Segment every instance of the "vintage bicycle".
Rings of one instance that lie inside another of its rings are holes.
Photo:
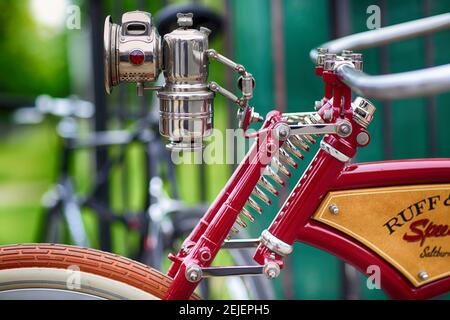
[[[365,97],[390,99],[435,94],[450,89],[450,65],[388,75],[371,76],[364,73],[362,55],[349,50],[372,47],[450,27],[450,13],[362,33],[333,41],[310,53],[316,65],[316,75],[322,77],[324,84],[324,97],[315,103],[313,112],[284,113],[275,110],[267,114],[259,130],[248,132],[249,123],[263,121],[249,104],[253,92],[254,78],[244,67],[208,48],[208,29],[191,29],[192,14],[178,14],[179,28],[160,39],[148,13],[134,11],[122,15],[122,25],[113,24],[108,16],[105,23],[105,84],[108,92],[122,81],[137,82],[139,95],[146,90],[157,90],[160,101],[160,133],[169,139],[168,147],[172,152],[202,150],[204,138],[211,133],[214,93],[222,94],[238,105],[239,126],[246,138],[255,138],[254,143],[226,185],[175,255],[168,255],[172,263],[167,275],[128,259],[91,249],[51,244],[0,246],[0,297],[22,293],[22,297],[36,297],[44,287],[49,295],[60,297],[75,292],[86,297],[144,299],[196,299],[194,292],[203,278],[238,275],[264,275],[269,278],[277,278],[283,267],[283,258],[292,252],[294,242],[299,241],[321,248],[339,257],[364,273],[371,266],[378,267],[382,287],[391,297],[403,299],[423,299],[435,297],[450,290],[450,159],[424,159],[378,162],[359,164],[350,162],[359,148],[363,148],[371,142],[368,127],[374,116],[375,106],[364,97],[351,98],[353,92]],[[318,135],[323,135],[318,151],[270,225],[259,238],[246,240],[229,238],[230,232],[245,219],[253,220],[265,205],[271,205],[269,194],[276,195],[311,144],[318,143]],[[240,98],[208,79],[208,61],[219,61],[239,73]],[[254,248],[255,265],[211,266],[218,252],[236,248]],[[67,269],[74,265],[78,267],[80,286],[67,289]],[[146,86],[145,82],[154,81],[162,68],[166,82],[163,86]]]

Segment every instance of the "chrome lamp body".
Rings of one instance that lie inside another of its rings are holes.
[[[208,48],[208,38],[210,30],[202,27],[198,30],[193,28],[193,13],[178,13],[178,28],[167,34],[162,40],[153,24],[151,14],[139,11],[123,13],[121,25],[113,24],[110,15],[106,18],[104,31],[105,63],[105,85],[107,93],[111,93],[112,87],[117,85],[121,82],[132,82],[137,83],[138,95],[142,95],[145,90],[155,90],[159,99],[160,111],[160,134],[169,140],[168,149],[182,151],[202,150],[203,146],[203,139],[211,135],[213,128],[213,111],[214,97],[216,92],[223,95],[238,105],[240,109],[239,115],[251,117],[253,109],[248,106],[248,102],[253,96],[254,79],[242,66],[235,63],[213,50]],[[240,74],[239,83],[244,96],[239,98],[214,82],[208,83],[208,66],[211,58],[233,69]],[[162,71],[166,83],[162,86],[146,86],[145,82],[155,82]]]
[[[208,88],[208,62],[207,55],[209,30],[203,27],[199,30],[187,28],[192,24],[192,15],[187,14],[179,23],[179,28],[164,36],[163,43],[163,55],[164,75],[166,83],[163,89],[157,93],[160,100],[160,133],[169,139],[170,143],[168,148],[178,150],[190,150],[203,149],[202,139],[211,135],[213,127],[213,109],[214,93]]]

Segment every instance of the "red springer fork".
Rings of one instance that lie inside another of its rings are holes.
[[[283,122],[282,114],[277,111],[272,111],[267,115],[266,120],[255,142],[221,193],[216,199],[204,216],[183,244],[177,255],[169,255],[169,259],[173,262],[168,273],[174,280],[168,291],[166,299],[188,299],[197,286],[200,279],[188,279],[187,273],[190,269],[208,267],[214,259],[241,211],[261,177],[263,171],[279,148],[283,144],[283,140],[276,138],[276,127]]]

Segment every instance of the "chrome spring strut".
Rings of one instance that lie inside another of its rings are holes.
[[[249,225],[246,221],[251,222],[255,222],[254,213],[263,214],[263,205],[270,206],[273,202],[269,194],[275,197],[280,195],[278,188],[286,186],[286,180],[292,176],[291,170],[298,168],[298,162],[304,159],[304,153],[309,152],[311,146],[316,142],[317,136],[312,134],[306,134],[304,135],[292,135],[287,139],[279,150],[278,154],[271,159],[271,163],[266,167],[260,179],[251,194],[244,207],[240,213],[227,239],[230,239],[232,234],[238,233],[241,228],[245,228]],[[287,114],[286,118],[288,122],[294,121],[299,124],[317,124],[323,122],[320,116],[316,113],[312,113],[305,116],[298,117],[296,116],[291,117]]]

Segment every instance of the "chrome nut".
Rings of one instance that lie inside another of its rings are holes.
[[[187,266],[185,273],[185,276],[188,281],[191,282],[195,283],[200,281],[201,280],[203,275],[202,270],[198,265],[194,264]]]
[[[319,66],[323,66],[324,64],[325,55],[328,53],[328,49],[326,48],[318,48],[317,51],[318,55],[317,53],[316,65]]]
[[[356,70],[358,70],[362,71],[363,69],[363,59],[362,54],[358,53],[354,53],[353,55],[352,53],[352,61],[354,65]]]
[[[369,143],[370,139],[369,134],[365,132],[361,132],[357,134],[356,139],[357,142],[359,146],[365,146]]]
[[[264,267],[263,272],[269,279],[273,279],[278,277],[280,274],[280,269],[279,265],[276,262],[270,261],[266,263]]]
[[[361,97],[357,97],[353,102],[352,104],[353,112],[353,119],[364,128],[367,128],[373,119],[373,116],[376,110],[376,107],[370,101],[366,99]]]
[[[281,123],[277,125],[276,126],[274,129],[275,136],[281,141],[285,141],[289,137],[290,133],[290,128],[287,124],[283,123]]]
[[[338,126],[338,132],[337,132],[339,136],[344,137],[348,137],[352,132],[352,127],[350,123],[348,121],[344,120]]]
[[[344,57],[350,57],[353,53],[353,51],[351,50],[342,50],[341,54],[343,58]]]

